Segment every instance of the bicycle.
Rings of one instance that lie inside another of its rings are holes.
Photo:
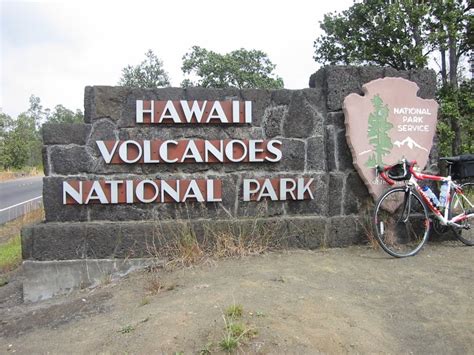
[[[422,173],[415,170],[416,161],[409,162],[404,159],[398,164],[382,167],[376,166],[376,174],[381,176],[392,187],[396,181],[404,183],[402,185],[391,188],[381,195],[375,205],[374,222],[375,235],[381,247],[390,255],[396,257],[406,257],[416,255],[428,240],[431,225],[429,211],[434,219],[438,221],[441,226],[446,226],[454,231],[457,238],[465,244],[470,246],[474,245],[474,182],[458,183],[452,179],[465,179],[474,177],[474,154],[456,157],[440,158],[448,163],[449,173],[447,177]],[[420,186],[417,181],[439,181],[447,185],[441,205],[438,205],[437,196],[428,188]]]

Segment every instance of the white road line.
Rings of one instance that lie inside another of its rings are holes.
[[[0,212],[2,212],[12,208],[15,208],[16,207],[24,204],[35,200],[43,198],[41,197],[43,196],[39,196],[34,198],[33,198],[29,200],[23,202],[10,206],[3,209],[0,209]]]

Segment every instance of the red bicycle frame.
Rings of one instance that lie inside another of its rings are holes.
[[[408,168],[411,175],[410,179],[408,181],[408,186],[414,186],[426,204],[443,225],[450,225],[459,226],[458,223],[472,216],[464,213],[449,219],[449,207],[452,201],[452,196],[451,191],[453,190],[459,195],[464,196],[461,187],[452,181],[451,176],[445,177],[427,174],[415,171],[416,161],[406,162],[408,161],[402,161]],[[424,193],[418,182],[424,180],[439,181],[448,183],[448,189],[444,214],[444,216],[441,212]],[[394,185],[395,181],[388,177],[386,173],[396,165],[392,165],[377,169],[381,177],[390,185]]]

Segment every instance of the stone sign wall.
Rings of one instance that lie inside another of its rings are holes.
[[[81,124],[46,124],[43,132],[44,148],[43,152],[45,173],[43,193],[46,222],[24,229],[22,235],[23,259],[37,261],[118,258],[137,258],[150,256],[150,246],[161,247],[175,238],[178,225],[190,227],[198,239],[212,241],[212,235],[225,228],[248,228],[257,236],[268,230],[275,242],[288,247],[315,248],[322,246],[341,246],[361,242],[364,237],[364,229],[360,222],[360,213],[370,200],[367,190],[354,168],[350,151],[346,142],[342,103],[349,93],[361,93],[362,85],[374,79],[385,77],[403,77],[417,83],[420,88],[419,97],[433,99],[436,87],[435,73],[431,71],[398,72],[388,68],[328,66],[310,77],[310,88],[301,90],[281,90],[174,88],[148,90],[98,86],[85,88],[85,122]],[[282,159],[277,161],[241,162],[237,164],[184,162],[180,164],[148,163],[113,164],[104,160],[105,142],[100,149],[97,142],[204,140],[278,141]],[[65,183],[76,190],[82,181],[91,188],[91,182],[118,181],[141,181],[145,179],[152,181],[220,181],[219,202],[213,202],[147,203],[138,202],[130,203],[75,203],[65,193]],[[166,100],[251,102],[251,124],[243,118],[236,124],[218,124],[200,125],[187,123],[159,125],[137,123],[137,100],[162,102]],[[257,202],[255,197],[244,200],[243,186],[247,180],[262,187],[266,180],[272,181],[273,186],[280,186],[283,181],[300,183],[311,181],[310,195],[292,198],[290,193],[285,193],[275,199],[268,192]],[[437,157],[435,148],[430,159],[434,163]]]

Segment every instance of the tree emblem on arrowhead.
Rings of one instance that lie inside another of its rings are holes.
[[[375,110],[369,115],[368,124],[368,134],[369,142],[374,148],[374,153],[370,156],[365,165],[368,167],[373,168],[377,165],[382,166],[387,164],[383,163],[382,157],[390,153],[390,151],[393,147],[388,131],[394,127],[388,120],[389,109],[387,105],[385,105],[379,95],[375,95],[371,101]]]

